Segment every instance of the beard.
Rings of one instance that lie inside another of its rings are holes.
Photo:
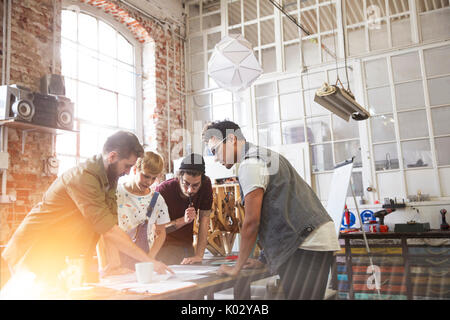
[[[107,177],[110,184],[113,185],[117,184],[118,180],[119,179],[121,175],[118,171],[118,162],[116,162],[109,165],[106,171]]]

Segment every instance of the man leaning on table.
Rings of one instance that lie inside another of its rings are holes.
[[[323,299],[334,252],[340,249],[333,221],[313,191],[284,157],[270,150],[252,144],[246,141],[238,125],[230,121],[218,121],[206,125],[203,132],[203,141],[208,144],[210,151],[221,164],[228,168],[238,163],[238,177],[244,202],[245,216],[242,227],[239,257],[235,266],[222,265],[218,274],[237,275],[245,265],[257,240],[264,251],[264,255],[272,273],[279,275],[286,299]]]
[[[9,265],[12,275],[10,281],[19,276],[30,275],[36,285],[59,288],[63,273],[67,266],[65,261],[73,257],[81,257],[88,258],[94,255],[96,243],[101,235],[120,250],[140,261],[148,261],[155,262],[155,270],[161,274],[171,270],[167,266],[150,258],[146,253],[132,242],[128,236],[117,224],[116,188],[119,177],[130,172],[138,157],[143,155],[143,148],[134,134],[124,131],[119,131],[107,138],[101,153],[88,159],[83,163],[68,170],[55,180],[44,195],[42,201],[36,205],[24,219],[9,241],[5,250],[2,255]]]

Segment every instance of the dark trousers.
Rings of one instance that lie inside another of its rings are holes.
[[[298,249],[279,269],[280,282],[287,300],[323,300],[325,294],[329,273],[333,258],[333,251],[311,251]]]

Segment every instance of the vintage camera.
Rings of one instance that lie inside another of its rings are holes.
[[[0,86],[0,120],[13,119],[19,121],[53,128],[71,130],[73,127],[73,121],[74,105],[68,98],[61,96],[56,96],[34,92],[24,87],[17,85],[8,85],[4,86]]]

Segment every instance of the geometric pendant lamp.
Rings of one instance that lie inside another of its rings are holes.
[[[240,34],[229,34],[223,38],[216,45],[213,53],[208,63],[208,73],[220,87],[232,91],[239,91],[247,88],[260,76],[263,71],[253,52],[252,45]]]

